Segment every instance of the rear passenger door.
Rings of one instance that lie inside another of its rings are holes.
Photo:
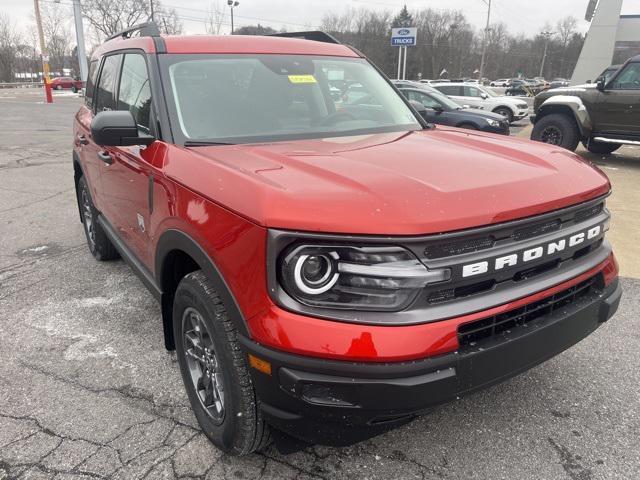
[[[101,179],[101,186],[105,200],[103,207],[103,213],[129,248],[145,265],[150,266],[148,229],[151,221],[153,180],[156,169],[152,165],[154,156],[158,149],[158,141],[148,147],[138,146],[111,147],[108,152],[112,163],[104,167]],[[152,134],[152,95],[146,57],[142,52],[126,52],[123,56],[112,108],[131,112],[138,126],[140,134]]]
[[[80,118],[81,128],[75,142],[82,144],[82,157],[85,173],[89,176],[92,198],[95,206],[102,212],[104,205],[104,193],[100,185],[102,176],[105,170],[105,148],[94,143],[91,136],[90,125],[92,119],[96,112],[113,109],[115,105],[114,98],[115,83],[120,65],[121,55],[111,55],[103,58],[99,74],[95,83],[90,75],[87,90],[87,106],[91,109]]]
[[[485,100],[482,96],[482,91],[476,87],[466,85],[461,88],[463,88],[463,94],[464,102],[469,105],[473,107],[484,107]]]

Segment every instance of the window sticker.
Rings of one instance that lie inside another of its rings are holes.
[[[313,75],[289,75],[288,77],[290,82],[294,84],[307,84],[318,83]]]

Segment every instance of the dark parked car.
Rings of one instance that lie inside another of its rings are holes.
[[[526,80],[522,79],[513,79],[510,84],[505,91],[505,95],[520,96],[534,96],[535,94],[536,87],[532,84]]]
[[[431,93],[417,88],[401,88],[400,90],[411,102],[417,102],[425,108],[418,110],[426,121],[437,124],[476,130],[507,135],[509,134],[509,121],[502,115],[475,109],[464,108],[440,92]]]

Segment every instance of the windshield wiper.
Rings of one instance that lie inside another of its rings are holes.
[[[227,142],[205,141],[193,141],[189,140],[184,142],[184,146],[187,147],[198,147],[202,146],[223,145],[237,145],[234,143]]]

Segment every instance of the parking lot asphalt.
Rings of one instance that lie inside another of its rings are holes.
[[[593,159],[611,176],[616,192],[610,203],[616,215],[611,231],[623,272],[624,297],[618,314],[586,340],[548,362],[505,383],[444,406],[402,428],[351,447],[339,449],[317,446],[285,457],[273,448],[239,459],[222,454],[199,432],[182,386],[175,356],[164,351],[159,307],[123,261],[100,263],[93,260],[86,246],[75,202],[71,161],[71,122],[81,100],[70,94],[57,95],[53,105],[44,105],[38,92],[0,91],[0,392],[0,479],[162,478],[241,479],[553,479],[583,480],[640,478],[640,337],[637,318],[640,313],[640,284],[633,266],[639,256],[636,241],[639,227],[637,181],[640,170],[640,151],[626,148],[611,157]]]

